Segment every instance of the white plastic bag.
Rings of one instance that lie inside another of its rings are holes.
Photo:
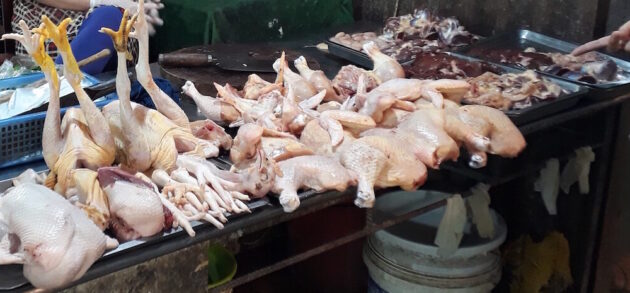
[[[488,191],[490,186],[480,183],[471,188],[470,192],[473,194],[466,199],[471,212],[472,221],[476,226],[479,236],[483,238],[490,238],[494,237],[495,229],[489,206],[491,199]]]
[[[559,164],[559,160],[554,158],[547,161],[545,167],[540,170],[540,177],[536,181],[534,185],[534,190],[540,192],[545,206],[547,210],[550,215],[557,215],[557,210],[556,201],[558,196],[559,188],[560,175]]]

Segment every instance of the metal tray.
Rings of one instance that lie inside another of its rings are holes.
[[[543,78],[552,82],[558,85],[571,93],[561,95],[557,98],[549,101],[543,101],[523,109],[505,111],[505,114],[517,125],[522,125],[551,115],[552,114],[568,109],[576,105],[588,92],[588,88],[551,76],[543,76]],[[525,70],[502,65],[489,62],[495,66],[504,73],[523,73]],[[480,59],[456,53],[446,53],[452,56],[461,59],[472,62],[487,62]]]
[[[481,55],[476,55],[469,52],[474,49],[518,49],[522,50],[531,47],[541,52],[555,52],[568,54],[578,45],[576,44],[564,41],[528,30],[522,29],[512,33],[496,36],[482,40],[476,43],[457,50],[457,53],[486,60],[493,63],[499,63],[494,61],[486,59]],[[630,79],[612,82],[593,84],[573,80],[536,70],[541,74],[594,89],[596,94],[591,98],[608,98],[630,90]],[[618,67],[626,71],[630,72],[630,62],[601,53],[597,53],[617,63]],[[505,65],[516,68],[523,68],[517,64],[503,63]]]

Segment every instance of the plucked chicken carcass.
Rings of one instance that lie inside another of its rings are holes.
[[[143,18],[143,12],[139,13],[137,21],[135,16],[128,22],[126,13],[121,21],[120,29],[116,32],[106,29],[101,30],[111,36],[118,55],[118,65],[116,81],[119,101],[113,102],[103,108],[103,113],[114,135],[117,148],[118,161],[128,168],[143,172],[153,169],[172,170],[175,166],[176,159],[179,151],[195,153],[205,157],[218,155],[218,148],[210,143],[194,137],[190,131],[190,126],[186,117],[185,127],[180,126],[159,112],[131,102],[129,97],[130,91],[130,82],[127,74],[126,59],[127,37],[135,24],[137,34],[139,26],[147,28]],[[179,111],[173,110],[173,114]],[[149,87],[153,83],[149,82]]]
[[[320,156],[299,156],[277,163],[281,176],[276,176],[272,191],[280,195],[279,199],[283,207],[285,212],[293,212],[299,205],[300,201],[297,192],[301,188],[308,188],[320,192],[327,190],[333,190],[343,191],[349,186],[357,185],[357,177],[355,173],[346,169],[334,159],[330,157]]]
[[[46,185],[63,195],[67,195],[68,190],[73,184],[70,173],[73,169],[80,168],[95,169],[99,167],[109,165],[114,161],[115,151],[114,142],[109,128],[104,117],[80,85],[83,76],[71,51],[66,32],[66,28],[71,19],[66,19],[57,26],[50,21],[46,16],[42,16],[43,24],[32,33],[23,21],[19,23],[24,35],[12,34],[4,35],[3,38],[16,40],[22,43],[36,63],[42,68],[50,89],[50,97],[44,127],[44,133],[42,141],[43,155],[46,163],[50,170]],[[80,109],[72,108],[67,111],[62,121],[60,117],[59,86],[59,79],[52,59],[46,54],[44,43],[48,37],[56,44],[64,62],[64,76],[75,92],[80,105]]]
[[[5,226],[10,245],[8,255],[19,255],[23,252],[23,258],[19,261],[24,264],[24,275],[35,287],[43,289],[53,289],[60,288],[82,277],[91,265],[103,254],[105,250],[116,248],[119,242],[108,237],[95,225],[89,220],[83,212],[58,194],[43,186],[30,183],[26,183],[13,188],[0,197],[0,233]],[[1,240],[6,235],[0,235]],[[15,263],[15,258],[9,260]],[[7,255],[6,251],[0,255]]]

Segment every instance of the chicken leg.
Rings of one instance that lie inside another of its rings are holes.
[[[64,76],[75,92],[89,129],[89,133],[93,141],[104,150],[104,153],[108,155],[113,159],[115,152],[115,146],[111,132],[106,120],[101,112],[80,85],[83,75],[81,72],[72,52],[68,38],[66,29],[71,20],[70,18],[64,19],[58,26],[54,25],[50,19],[46,15],[42,16],[43,30],[38,28],[38,32],[43,34],[52,39],[56,45],[63,60],[64,66]]]
[[[403,69],[401,65],[394,59],[382,53],[374,42],[370,42],[363,45],[363,49],[373,61],[374,65],[373,73],[378,80],[379,84],[395,78],[404,78],[405,74]]]
[[[319,70],[314,70],[310,69],[306,60],[303,56],[301,56],[294,61],[294,65],[299,72],[301,76],[305,79],[318,91],[326,90],[326,93],[324,97],[324,101],[332,101],[343,102],[343,98],[338,95],[337,94],[332,85],[332,83],[326,76],[323,71]]]
[[[59,92],[60,88],[58,75],[52,58],[46,53],[44,43],[45,37],[38,33],[32,33],[25,21],[21,20],[19,24],[22,34],[6,34],[2,36],[2,40],[12,39],[18,41],[24,46],[28,53],[40,67],[45,76],[45,78],[48,82],[50,97],[43,129],[45,134],[42,141],[43,156],[47,166],[53,166],[58,159],[63,143],[63,139],[60,126],[61,122],[60,109]]]
[[[165,93],[160,89],[154,81],[150,70],[149,61],[149,37],[144,5],[144,0],[139,0],[137,18],[134,25],[135,31],[130,34],[130,36],[137,39],[139,44],[138,61],[136,68],[137,79],[142,86],[148,92],[158,111],[182,128],[190,130],[189,119],[183,110]]]
[[[131,104],[130,95],[130,81],[127,72],[127,68],[126,61],[128,36],[136,20],[136,14],[129,21],[127,10],[125,10],[118,31],[115,32],[108,28],[103,28],[99,31],[108,35],[112,38],[117,54],[117,64],[116,89],[119,99],[118,103],[120,116],[121,131],[126,157],[126,165],[135,167],[133,169],[143,171],[149,169],[152,163],[150,147],[142,128],[141,123],[134,114]]]

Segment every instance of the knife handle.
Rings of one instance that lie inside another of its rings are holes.
[[[159,54],[158,59],[158,63],[163,66],[180,67],[191,67],[206,66],[213,61],[212,56],[207,54],[193,53],[169,53],[165,54]]]

